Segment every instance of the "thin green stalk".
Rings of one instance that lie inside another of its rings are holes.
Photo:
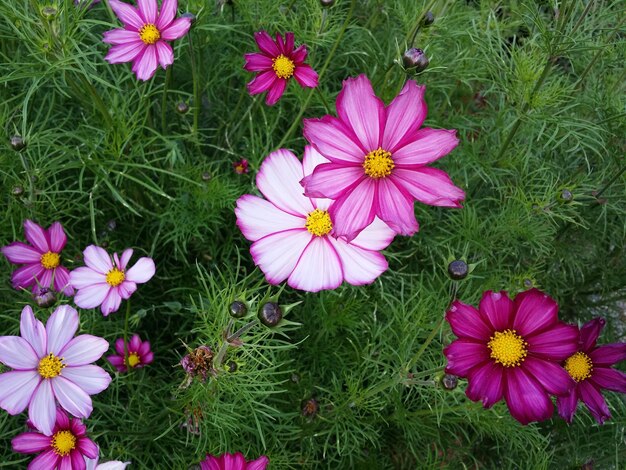
[[[173,64],[167,68],[166,73],[164,84],[164,88],[163,93],[161,107],[161,128],[163,133],[166,133],[166,122],[167,100],[167,95],[169,86],[171,79]]]
[[[603,47],[598,50],[591,61],[581,74],[576,84],[576,88],[580,86],[587,75],[591,70],[600,57],[607,49]],[[617,34],[623,24],[626,20],[626,16],[624,16],[619,23],[615,28],[612,33],[607,40],[607,43],[610,43]]]
[[[409,362],[407,365],[407,372],[411,367],[412,365],[416,364],[419,359],[429,345],[433,340],[440,330],[443,324],[445,317],[441,316],[420,348]]]
[[[199,84],[199,79],[194,47],[193,46],[192,34],[190,32],[187,36],[190,50],[190,55],[192,72],[193,88],[194,102],[194,106],[193,113],[194,111],[193,122],[193,134],[196,135],[198,131],[199,121],[199,114],[201,107],[201,102]]]
[[[89,92],[96,106],[109,127],[113,127],[113,122],[108,110],[106,106],[92,84],[83,76],[79,74],[79,78],[83,85]]]
[[[327,113],[331,113],[331,109],[322,93],[319,88],[320,87],[316,87],[315,89],[323,104]]]

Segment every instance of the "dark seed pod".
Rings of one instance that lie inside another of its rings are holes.
[[[435,19],[434,15],[431,11],[427,11],[422,21],[423,26],[427,27],[433,24]]]
[[[55,292],[47,288],[38,287],[33,293],[33,299],[38,306],[42,308],[46,308],[56,303],[57,298]]]
[[[314,418],[319,410],[319,405],[318,401],[314,398],[310,398],[310,399],[303,402],[301,412],[302,416],[309,418]]]
[[[269,327],[273,327],[277,325],[282,319],[282,311],[280,307],[277,303],[273,302],[269,302],[264,304],[261,310],[258,315],[259,320],[265,325]]]
[[[182,101],[180,102],[178,102],[176,106],[176,111],[181,114],[185,114],[189,111],[189,107],[188,104]]]
[[[23,150],[21,149],[25,148],[26,144],[22,137],[18,135],[14,135],[16,136],[12,136],[10,140],[10,144],[13,150],[18,151]]]
[[[320,3],[323,8],[328,8],[334,5],[335,4],[335,0],[320,0]]]
[[[300,382],[300,375],[296,373],[293,373],[291,376],[291,381],[296,384]]]
[[[461,280],[465,278],[468,274],[469,270],[468,266],[466,262],[462,260],[453,260],[448,266],[448,273],[450,278],[454,280]]]
[[[410,48],[404,52],[402,59],[405,69],[417,73],[421,72],[427,68],[429,64],[429,60],[422,49],[414,48]]]
[[[233,373],[237,371],[238,367],[237,363],[233,361],[229,361],[227,365],[228,367],[228,371],[231,373]]]
[[[458,383],[458,377],[454,375],[450,374],[445,374],[441,379],[441,383],[443,387],[447,390],[453,390],[457,387]]]
[[[531,279],[524,279],[523,282],[525,288],[530,289],[535,285]]]
[[[202,180],[206,182],[210,181],[212,179],[212,175],[208,172],[203,172],[201,176]]]
[[[112,219],[107,222],[106,227],[109,232],[112,232],[116,230],[117,224],[115,219]]]
[[[240,318],[244,317],[247,313],[247,308],[246,304],[240,301],[235,301],[231,303],[229,307],[230,315],[235,318]]]
[[[574,197],[573,193],[568,189],[563,189],[559,195],[559,200],[563,203],[569,203],[573,201]]]
[[[18,197],[22,196],[24,193],[24,188],[20,186],[16,186],[14,187],[13,187],[11,192],[13,196]]]

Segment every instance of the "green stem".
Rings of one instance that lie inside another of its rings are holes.
[[[315,88],[315,89],[323,104],[327,113],[331,113],[331,109],[328,104],[325,98],[319,88],[319,86]]]
[[[89,92],[93,99],[94,103],[102,115],[106,122],[109,127],[113,127],[113,122],[108,110],[101,98],[92,84],[84,76],[78,75],[80,80],[84,86]]]
[[[193,84],[194,104],[193,129],[193,134],[196,135],[198,131],[199,118],[199,114],[201,107],[199,85],[199,79],[197,66],[194,47],[193,46],[192,34],[187,34],[188,39],[190,51]]]
[[[413,364],[416,364],[419,359],[429,345],[435,337],[439,332],[444,321],[445,317],[441,316],[424,342],[420,348],[409,362],[407,365],[407,373]]]
[[[161,127],[163,134],[166,130],[166,122],[167,100],[167,96],[169,85],[171,79],[173,64],[167,68],[166,73],[164,84],[164,88],[163,93],[161,107]]]

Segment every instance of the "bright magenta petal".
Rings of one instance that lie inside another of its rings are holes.
[[[110,30],[103,33],[103,42],[114,45],[124,45],[130,43],[136,43],[139,39],[140,41],[139,32],[125,29],[113,29],[115,30]]]
[[[250,95],[254,95],[262,93],[270,89],[275,81],[279,80],[273,70],[260,73],[251,81],[247,84],[247,88]]]
[[[591,381],[600,387],[609,390],[621,393],[626,393],[626,374],[619,370],[601,367],[595,367],[592,374]]]
[[[363,180],[349,193],[342,196],[333,203],[329,209],[329,211],[334,227],[334,234],[337,236],[345,236],[349,242],[352,240],[366,227],[373,222],[375,215],[375,183],[369,178]]]
[[[489,351],[485,344],[477,342],[473,340],[465,339],[457,339],[444,349],[444,354],[447,359],[446,372],[462,377],[467,377],[469,373],[473,368],[490,361]]]
[[[449,154],[458,145],[459,141],[456,135],[456,130],[452,130],[424,128],[415,133],[412,140],[392,153],[394,162],[398,168],[413,168],[422,166],[433,162]]]
[[[513,310],[514,304],[505,291],[498,292],[486,291],[483,295],[479,305],[479,310],[483,317],[487,318],[495,331],[503,331],[511,327],[513,322]]]
[[[493,333],[491,326],[486,322],[478,310],[472,306],[459,301],[455,300],[450,307],[446,314],[446,319],[450,325],[454,334],[458,337],[472,339],[486,344],[489,340]]]
[[[466,390],[466,394],[472,401],[480,401],[485,408],[490,408],[503,397],[505,386],[503,368],[495,364],[490,360],[481,366],[471,370],[468,375],[468,386]]]
[[[419,230],[419,226],[415,217],[414,210],[414,202],[396,185],[392,179],[384,178],[377,181],[377,208],[376,215],[399,234],[409,236],[413,235]]]
[[[460,202],[465,199],[465,194],[463,190],[454,185],[447,173],[439,169],[428,167],[420,167],[415,169],[397,168],[394,169],[390,178],[399,186],[400,186],[415,199],[425,204],[429,205],[445,207],[461,207]]]
[[[17,289],[26,288],[32,286],[36,284],[36,280],[40,279],[44,273],[45,269],[39,264],[32,264],[23,266],[15,270],[12,274],[11,280],[13,287]]]
[[[396,152],[398,148],[415,139],[415,134],[425,119],[427,114],[427,107],[424,99],[424,95],[426,87],[417,85],[415,81],[411,80],[407,80],[402,90],[387,107],[385,128],[382,143],[382,148],[392,153],[395,162],[398,164]]]
[[[593,416],[599,424],[603,424],[605,420],[610,418],[611,414],[604,398],[600,392],[592,383],[587,380],[578,383],[577,387],[580,398],[585,404]]]
[[[50,245],[46,230],[45,230],[39,225],[32,221],[28,219],[24,221],[24,227],[25,237],[29,243],[43,253],[50,251]]]
[[[142,16],[145,22],[152,24],[156,23],[158,10],[157,1],[155,0],[137,0],[140,15]]]
[[[610,366],[626,359],[626,343],[614,343],[601,346],[592,351],[589,355],[595,365],[602,366]]]
[[[327,115],[320,119],[305,119],[303,132],[306,139],[326,158],[332,162],[337,163],[349,163],[362,165],[367,153],[358,141],[356,135],[337,118]]]
[[[575,414],[578,402],[577,387],[573,387],[571,391],[566,395],[557,397],[557,409],[559,414],[563,419],[569,423],[571,423]]]
[[[271,58],[259,53],[250,53],[244,54],[245,62],[244,69],[251,72],[258,72],[270,70],[275,74],[272,69],[273,65],[273,62]]]
[[[287,86],[288,80],[279,78],[277,78],[272,84],[267,93],[265,102],[268,106],[272,106],[277,103],[282,96]]]
[[[532,357],[528,357],[523,361],[523,366],[541,385],[549,393],[555,395],[566,395],[576,385],[567,372],[556,363],[539,359]]]
[[[598,337],[606,323],[606,321],[602,318],[595,318],[590,321],[584,324],[580,330],[580,334],[581,350],[587,352],[592,350],[596,345]]]
[[[525,425],[535,421],[542,421],[548,419],[552,416],[554,407],[547,393],[536,380],[526,373],[523,367],[513,367],[506,370],[506,379],[505,398],[511,414],[516,420]]]
[[[528,351],[535,356],[554,361],[559,361],[564,360],[577,351],[578,345],[578,331],[576,327],[559,322],[558,323],[542,333],[525,336],[525,339],[528,343]]]
[[[260,50],[266,54],[271,57],[276,57],[280,55],[280,51],[278,47],[274,41],[269,34],[265,31],[261,31],[254,34],[254,37]]]
[[[15,264],[35,264],[39,265],[41,260],[42,254],[41,252],[27,244],[20,242],[14,242],[1,248],[1,251],[10,263]]]
[[[44,434],[33,432],[26,432],[14,437],[11,442],[12,446],[14,452],[23,453],[38,453],[50,447],[51,445],[51,437],[43,435]]]
[[[554,325],[558,320],[558,306],[556,302],[546,294],[536,289],[531,289],[517,295],[515,299],[515,304],[516,312],[513,325],[515,330],[523,336],[526,336],[546,330]]]
[[[318,74],[307,64],[297,65],[294,71],[294,77],[299,84],[303,87],[314,88],[318,86]]]
[[[301,182],[307,196],[315,198],[327,198],[336,199],[346,192],[352,189],[366,178],[362,166],[341,164],[337,163],[325,163],[316,167],[312,174],[304,178]]]
[[[191,24],[191,20],[188,18],[178,18],[168,25],[167,28],[161,31],[161,39],[169,41],[175,40],[180,38],[186,35],[190,28]]]
[[[144,22],[139,13],[133,6],[129,5],[118,0],[109,0],[109,4],[111,8],[118,18],[126,25],[134,28],[138,30],[142,28],[144,24]]]

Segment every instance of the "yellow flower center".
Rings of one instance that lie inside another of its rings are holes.
[[[158,29],[154,24],[149,23],[144,25],[139,31],[139,35],[141,40],[147,45],[152,45],[156,43],[161,37],[160,31]]]
[[[386,177],[390,175],[395,165],[391,157],[391,153],[379,147],[377,150],[372,151],[366,155],[363,163],[363,167],[366,175],[372,178],[377,179]]]
[[[279,78],[287,79],[291,77],[295,69],[295,65],[293,61],[287,57],[282,54],[277,57],[272,59],[273,61],[273,69]]]
[[[39,363],[38,368],[38,372],[40,376],[46,379],[50,379],[55,377],[61,374],[61,371],[65,366],[62,361],[64,359],[58,357],[51,353],[50,354],[42,358]]]
[[[114,268],[108,272],[106,276],[106,281],[110,286],[114,287],[118,286],[125,280],[125,276],[124,271],[120,270],[116,268]]]
[[[315,209],[314,211],[308,214],[305,225],[306,229],[312,234],[318,236],[323,236],[327,234],[331,231],[333,227],[331,219],[329,214],[326,210]]]
[[[140,358],[138,354],[134,353],[130,353],[128,357],[126,362],[129,367],[133,368],[140,363]]]
[[[564,367],[571,377],[577,382],[579,382],[591,377],[591,373],[593,369],[593,363],[588,355],[582,352],[576,352],[565,361],[565,365]]]
[[[46,269],[51,270],[49,269],[54,269],[59,266],[60,262],[60,254],[48,251],[41,256],[40,261],[41,265]]]
[[[57,455],[61,456],[65,456],[69,455],[71,450],[75,449],[77,439],[71,432],[67,430],[63,430],[58,432],[53,435],[51,444],[54,451]]]
[[[527,355],[527,351],[526,346],[529,344],[514,330],[507,329],[503,331],[494,333],[487,345],[491,352],[490,356],[497,363],[501,364],[506,367],[513,367],[521,365]]]

